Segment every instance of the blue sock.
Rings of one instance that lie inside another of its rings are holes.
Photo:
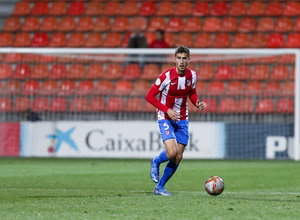
[[[179,166],[174,163],[175,162],[169,161],[166,166],[164,170],[164,172],[158,184],[157,183],[157,187],[164,187],[167,182],[172,176],[174,174],[178,167]]]
[[[169,160],[166,153],[166,150],[163,150],[155,159],[155,163],[159,164],[158,165]]]

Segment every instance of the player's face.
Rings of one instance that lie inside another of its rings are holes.
[[[186,53],[177,53],[175,56],[175,61],[177,73],[180,75],[184,75],[188,64],[190,59]]]

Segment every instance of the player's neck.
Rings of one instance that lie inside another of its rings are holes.
[[[186,69],[185,69],[182,71],[181,71],[176,68],[176,72],[177,72],[179,76],[184,76],[186,72]]]

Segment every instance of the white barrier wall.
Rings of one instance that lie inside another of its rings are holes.
[[[157,122],[133,121],[134,122],[116,121],[80,122],[69,121],[63,122],[21,122],[21,156],[28,157],[86,157],[109,158],[150,158],[158,154],[164,147],[161,139]],[[203,158],[221,159],[225,157],[225,123],[190,122],[190,140],[183,157],[192,159]]]

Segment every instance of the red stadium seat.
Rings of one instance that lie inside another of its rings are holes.
[[[276,109],[278,113],[292,113],[294,112],[294,108],[293,99],[289,98],[285,98],[283,99],[279,99],[277,102],[277,107]]]
[[[278,63],[287,64],[293,64],[295,61],[295,55],[293,54],[282,54],[284,55],[280,55],[278,58]]]
[[[273,31],[275,27],[274,20],[275,19],[271,18],[263,17],[258,20],[258,24],[256,30],[256,31],[261,32],[268,32]]]
[[[0,112],[8,112],[12,110],[12,101],[7,97],[0,97]]]
[[[12,80],[11,81],[7,81],[5,84],[3,93],[6,94],[19,94],[21,91],[21,83],[20,81]]]
[[[140,66],[137,64],[129,64],[125,66],[124,71],[122,77],[124,79],[130,80],[134,80],[138,78],[139,77],[141,73]]]
[[[233,32],[237,30],[237,22],[236,18],[230,17],[224,17],[222,20],[221,27],[221,31],[226,32]]]
[[[128,29],[129,31],[129,18],[127,17],[116,17],[114,20],[112,28],[112,31],[123,32],[127,31]]]
[[[80,17],[78,21],[77,25],[75,29],[76,31],[85,32],[91,31],[93,28],[93,21],[92,17]]]
[[[286,42],[285,47],[292,48],[299,48],[300,46],[300,34],[296,33],[291,33],[293,34],[289,34],[287,37],[287,38]]]
[[[49,79],[62,79],[66,77],[67,71],[66,66],[62,64],[56,64],[52,66],[51,71],[49,77]]]
[[[17,97],[15,100],[14,110],[18,112],[24,112],[29,109],[30,109],[31,105],[30,104],[30,99],[26,97]]]
[[[41,55],[40,58],[39,62],[42,63],[52,63],[56,61],[57,57],[54,55]]]
[[[244,16],[246,13],[246,4],[243,2],[232,2],[228,14],[232,16]]]
[[[237,111],[243,113],[249,113],[253,112],[254,108],[253,100],[248,98],[244,99],[240,99],[237,104]]]
[[[24,31],[29,31],[31,32],[36,31],[38,30],[40,25],[39,20],[39,18],[37,17],[26,17],[22,26],[21,30]]]
[[[49,107],[49,101],[47,97],[36,97],[38,98],[34,98],[32,106],[32,110],[35,112],[41,112],[48,111]]]
[[[121,15],[128,16],[133,16],[137,15],[138,11],[138,4],[137,2],[133,2],[127,1],[129,2],[124,2],[122,9],[120,13]]]
[[[203,81],[199,81],[198,83],[197,81],[196,88],[197,92],[202,94],[206,93],[205,94],[207,93],[206,87],[206,83]]]
[[[78,86],[78,94],[83,95],[92,94],[94,89],[94,84],[92,80],[81,80],[83,81],[79,81]]]
[[[141,31],[145,31],[147,28],[147,18],[138,16],[136,16],[132,18],[129,28],[129,30],[133,31],[134,30],[138,27]]]
[[[84,47],[92,47],[90,48],[100,47],[102,44],[103,39],[102,38],[102,34],[100,33],[91,32],[87,37],[86,41],[85,42]]]
[[[191,17],[187,18],[187,19],[183,28],[183,31],[188,32],[197,32],[201,30],[201,22],[200,18],[194,17]]]
[[[198,74],[198,80],[209,80],[214,78],[214,74],[215,74],[214,70],[214,66],[212,65],[202,65],[200,66],[199,67],[199,68],[197,72]]]
[[[74,64],[70,66],[68,73],[66,77],[68,79],[80,79],[84,77],[85,73],[85,66],[82,64]]]
[[[88,102],[86,97],[76,97],[78,98],[74,98],[71,100],[70,109],[71,112],[84,112],[88,111]]]
[[[100,16],[98,15],[102,14],[103,10],[102,3],[100,2],[90,1],[92,2],[89,2],[85,11],[85,15],[94,16]]]
[[[216,48],[224,48],[229,47],[230,43],[230,35],[225,33],[217,33],[215,36],[212,46]]]
[[[67,10],[67,6],[65,2],[54,1],[52,4],[51,8],[49,12],[49,15],[57,16],[61,16],[66,14]]]
[[[30,3],[28,2],[17,2],[15,6],[14,11],[13,10],[12,15],[19,16],[24,16],[29,15],[29,14],[31,10]]]
[[[30,13],[31,15],[38,16],[43,16],[47,15],[49,10],[48,5],[48,3],[46,2],[35,2],[33,7]]]
[[[222,65],[218,66],[215,77],[215,79],[223,80],[227,80],[231,78],[232,76],[232,67],[229,65]]]
[[[110,97],[106,106],[105,105],[105,110],[111,112],[118,112],[123,111],[125,106],[123,98],[115,97],[111,97],[111,99]]]
[[[42,31],[52,32],[56,31],[56,30],[58,26],[57,18],[55,17],[45,17],[43,20],[43,21],[39,30]]]
[[[31,47],[43,47],[48,46],[48,34],[46,33],[35,33],[32,40],[31,45]]]
[[[217,103],[215,99],[211,98],[206,98],[202,100],[205,104],[205,110],[204,108],[203,112],[216,112],[217,110]]]
[[[67,32],[72,31],[75,29],[75,19],[74,17],[66,16],[67,17],[62,17],[59,24],[58,29],[58,31],[63,31]]]
[[[150,88],[149,82],[144,80],[143,81],[139,80],[140,81],[136,81],[133,85],[131,94],[136,95],[146,95],[148,91]]]
[[[18,17],[8,17],[5,21],[4,25],[2,30],[5,31],[12,32],[20,30],[21,26],[20,18]]]
[[[294,25],[292,29],[293,32],[299,32],[300,30],[300,18],[294,18]]]
[[[250,43],[249,42],[249,35],[244,33],[238,33],[234,35],[233,41],[231,47],[236,48],[245,48],[249,47]]]
[[[208,3],[209,2],[196,2],[193,9],[192,15],[195,16],[206,16],[210,14],[210,7]]]
[[[167,33],[169,32],[165,33],[165,40],[169,47],[174,47],[175,45],[175,37],[173,33]]]
[[[30,78],[35,79],[42,79],[47,78],[48,74],[49,74],[48,65],[46,64],[37,64],[33,66],[32,74],[31,72]]]
[[[113,88],[114,88],[112,80],[102,80],[98,82],[95,88],[95,94],[112,94],[113,92]]]
[[[39,62],[40,58],[40,55],[38,54],[23,54],[21,61],[23,62],[30,63],[35,63]]]
[[[53,80],[47,80],[43,81],[43,82],[41,86],[40,94],[45,95],[51,95],[56,94],[58,90],[58,86],[57,81]]]
[[[109,31],[111,29],[110,18],[108,17],[98,17],[95,22],[94,24],[93,31]]]
[[[150,20],[148,30],[151,31],[160,30],[164,30],[166,26],[165,19],[162,17],[154,17],[150,18]]]
[[[12,69],[11,65],[7,64],[0,64],[0,78],[1,80],[10,78],[12,75]]]
[[[39,85],[39,81],[35,80],[29,80],[25,82],[24,81],[22,92],[23,95],[35,95],[38,91],[40,87]]]
[[[246,90],[245,90],[247,94],[252,95],[259,95],[261,93],[262,89],[262,87],[261,82],[255,81],[249,81],[246,85]]]
[[[83,47],[85,42],[85,38],[84,33],[72,32],[74,33],[71,33],[68,41],[66,46],[69,47]]]
[[[251,79],[254,80],[264,80],[268,79],[269,75],[269,70],[268,66],[264,65],[258,65],[254,66],[253,72],[251,76]]]
[[[280,84],[277,82],[266,82],[264,89],[264,94],[269,95],[276,95],[280,94]]]
[[[17,53],[7,53],[5,56],[3,61],[7,63],[16,63],[21,61],[22,55],[23,54]]]
[[[278,16],[282,15],[282,6],[281,2],[271,2],[267,3],[267,5],[265,11],[265,15],[270,16]]]
[[[232,76],[232,79],[237,80],[248,80],[250,77],[250,67],[247,65],[238,65],[234,68]]]
[[[169,16],[173,15],[174,11],[174,6],[172,2],[166,1],[161,1],[158,6],[157,10],[156,15],[161,16]]]
[[[185,32],[181,32],[183,33],[179,33],[177,37],[176,45],[175,45],[176,47],[182,45],[184,45],[188,47],[192,47],[193,43],[193,35],[191,33]]]
[[[27,64],[18,64],[15,69],[15,71],[13,77],[15,79],[25,79],[29,77],[31,73],[31,69],[29,65]]]
[[[250,47],[255,48],[262,48],[266,47],[267,39],[266,35],[257,33],[255,34],[253,34],[250,42]]]
[[[272,80],[278,80],[282,81],[283,80],[287,80],[289,76],[289,74],[288,67],[285,65],[277,65],[273,67],[270,78]]]
[[[142,73],[140,77],[141,79],[148,80],[155,80],[158,76],[160,72],[160,70],[158,66],[159,65],[153,64],[147,64],[145,65],[144,65]]]
[[[233,95],[238,95],[242,94],[244,90],[243,87],[243,83],[240,81],[231,81],[229,82],[228,83],[226,92],[228,93],[226,94]]]
[[[205,32],[216,32],[220,30],[221,24],[220,19],[215,17],[209,17],[205,19],[203,29],[201,29]]]
[[[238,29],[238,31],[243,32],[250,32],[254,31],[256,26],[255,25],[255,19],[253,18],[249,18],[245,17],[247,18],[241,18]]]
[[[63,97],[58,97],[53,99],[52,98],[50,105],[50,109],[48,109],[52,112],[63,112],[68,110],[68,104],[67,100]]]
[[[285,82],[282,86],[282,91],[283,95],[294,95],[295,91],[295,83],[293,82]]]
[[[216,16],[222,16],[227,15],[227,11],[228,11],[227,7],[227,3],[225,2],[214,2],[212,5],[210,12],[211,15]]]
[[[131,91],[131,82],[128,80],[120,80],[116,82],[114,90],[117,95],[126,95],[130,93]]]
[[[180,17],[171,17],[168,22],[167,26],[166,31],[173,32],[178,32],[183,30],[183,19]]]
[[[212,44],[211,35],[206,33],[200,33],[202,34],[197,34],[196,39],[195,39],[193,47],[198,48],[207,48],[211,47]]]
[[[173,14],[176,16],[189,16],[191,14],[192,10],[192,4],[190,2],[180,1],[178,2],[177,3]]]
[[[0,47],[8,47],[12,45],[13,39],[13,35],[10,33],[0,33]]]
[[[76,90],[76,86],[75,81],[71,80],[65,80],[61,82],[59,86],[59,90],[58,94],[61,95],[70,95],[74,94]]]
[[[229,113],[236,112],[236,102],[234,98],[224,98],[222,99],[221,99],[220,103],[219,112],[224,113]]]
[[[284,8],[283,13],[284,16],[299,16],[300,14],[300,4],[297,2],[291,2],[287,1]]]
[[[122,66],[119,64],[108,64],[106,69],[105,72],[106,74],[103,75],[103,78],[106,79],[119,79],[122,75],[123,71],[122,73]]]
[[[156,14],[156,6],[154,2],[142,2],[139,10],[138,15],[145,16],[152,16]]]
[[[103,47],[108,47],[106,48],[115,47],[119,47],[121,44],[121,35],[119,33],[109,32],[108,34],[107,32],[103,45]]]
[[[85,10],[85,7],[83,2],[71,2],[69,8],[67,12],[67,15],[75,16],[79,16],[84,14]]]
[[[120,14],[120,3],[118,2],[106,2],[103,12],[103,15],[111,16],[115,16],[119,14]]]
[[[141,112],[143,111],[142,100],[143,102],[142,98],[134,97],[130,97],[132,98],[127,99],[126,106],[126,111],[129,112]]]
[[[264,13],[264,4],[263,2],[253,1],[254,2],[249,2],[249,4],[248,9],[246,14],[250,16],[262,16]]]
[[[279,33],[277,34],[270,34],[268,38],[267,45],[265,45],[269,48],[280,48],[284,46],[284,38],[283,34]]]
[[[64,33],[55,32],[54,34],[53,32],[51,39],[49,43],[49,47],[63,47],[65,46],[67,41],[66,34]]]
[[[104,72],[103,71],[103,66],[100,64],[90,64],[88,68],[87,72],[85,76],[86,79],[97,79],[102,78]]]
[[[256,104],[256,107],[255,112],[258,113],[273,113],[275,111],[274,102],[272,99],[263,99],[259,100]]]
[[[102,112],[104,109],[104,104],[105,102],[103,98],[101,97],[98,97],[90,99],[88,109],[89,111],[98,112]]]
[[[29,47],[31,42],[30,34],[28,33],[18,32],[20,33],[16,33],[14,41],[12,45],[14,47]]]
[[[224,94],[224,83],[221,81],[211,81],[208,86],[208,91],[210,95],[219,95]]]
[[[292,19],[287,17],[280,17],[282,18],[278,18],[275,26],[275,31],[278,32],[288,32],[292,30]]]

